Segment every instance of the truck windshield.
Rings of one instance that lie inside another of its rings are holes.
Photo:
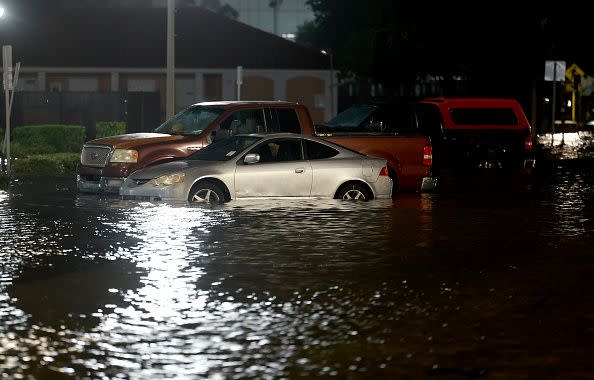
[[[193,106],[188,108],[187,108],[175,115],[154,130],[155,132],[162,133],[189,135],[199,134],[204,130],[220,115],[224,112],[224,109],[204,106]]]
[[[191,160],[220,161],[227,161],[235,157],[249,147],[261,140],[261,137],[249,136],[235,136],[216,141],[193,154],[186,159]]]

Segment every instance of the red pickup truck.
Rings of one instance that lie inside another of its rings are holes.
[[[519,169],[529,171],[535,166],[533,151],[533,138],[530,125],[519,103],[515,99],[495,98],[432,98],[419,101],[414,106],[419,128],[425,134],[431,136],[434,156],[434,169],[451,168]]]
[[[150,133],[127,134],[88,141],[83,147],[80,163],[77,167],[77,187],[81,192],[100,193],[118,193],[123,180],[131,173],[146,166],[184,158],[215,140],[239,133],[286,132],[312,135],[316,133],[311,117],[306,107],[297,103],[273,101],[269,102],[228,101],[224,102],[206,102],[193,105],[174,116]],[[394,188],[403,191],[430,191],[436,186],[436,180],[431,176],[432,154],[429,138],[413,133],[399,135],[374,133],[352,135],[325,133],[321,133],[320,137],[368,155],[384,158],[388,161],[390,174],[394,182]]]

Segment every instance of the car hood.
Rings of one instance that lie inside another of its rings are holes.
[[[193,160],[183,160],[179,161],[175,161],[146,167],[135,172],[130,175],[130,178],[135,179],[152,179],[164,175],[180,171],[187,171],[191,169],[209,170],[211,168],[218,167],[223,162],[216,162]]]
[[[87,144],[96,144],[112,146],[116,148],[127,149],[150,144],[168,142],[177,142],[188,138],[188,136],[154,133],[130,133],[132,134],[127,134],[107,137],[93,140],[88,142]]]

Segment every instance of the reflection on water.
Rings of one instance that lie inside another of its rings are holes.
[[[488,376],[494,378],[537,378],[562,373],[564,378],[591,373],[593,297],[581,290],[590,288],[594,272],[589,248],[592,244],[594,183],[591,173],[558,170],[539,177],[524,191],[493,187],[493,183],[428,195],[402,195],[392,201],[356,203],[327,200],[272,200],[240,201],[214,207],[126,202],[118,199],[76,195],[70,178],[21,179],[9,193],[0,192],[0,373],[7,378],[279,378],[332,376],[358,378],[417,378],[442,375],[449,379]]]
[[[549,150],[551,154],[557,156],[561,159],[576,159],[584,156],[586,152],[590,151],[591,153],[594,146],[594,134],[589,131],[582,131],[578,132],[547,134],[539,135],[536,142]]]

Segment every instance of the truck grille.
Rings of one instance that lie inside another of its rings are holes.
[[[81,155],[81,164],[86,166],[97,167],[105,167],[108,161],[111,151],[110,147],[92,146],[84,146]]]

